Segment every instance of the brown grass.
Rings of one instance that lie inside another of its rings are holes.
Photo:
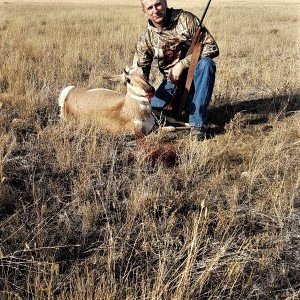
[[[108,72],[117,73],[131,61],[135,41],[145,22],[139,7],[62,4],[3,4],[0,9],[0,278],[0,299],[298,299],[300,286],[299,281],[300,247],[299,243],[300,139],[299,102],[299,15],[295,6],[272,5],[268,0],[268,10],[248,3],[247,8],[225,4],[211,7],[206,23],[220,45],[221,55],[217,60],[218,74],[210,114],[211,131],[209,138],[202,142],[192,141],[187,133],[173,134],[154,133],[145,140],[150,145],[174,144],[177,159],[168,165],[164,163],[164,157],[155,156],[155,160],[145,160],[138,147],[128,143],[132,138],[127,136],[115,137],[95,128],[80,128],[74,124],[64,125],[59,123],[56,101],[60,89],[69,84],[93,87],[103,86],[123,91],[122,87],[103,81],[101,75]]]

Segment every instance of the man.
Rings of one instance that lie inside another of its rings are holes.
[[[191,13],[180,9],[168,8],[167,0],[141,0],[142,9],[148,20],[148,24],[147,28],[141,35],[137,43],[135,56],[135,60],[138,66],[142,68],[146,77],[149,78],[151,66],[153,61],[157,61],[159,70],[163,73],[164,78],[155,95],[151,102],[152,108],[161,110],[170,103],[176,88],[176,84],[184,70],[189,67],[191,56],[185,57],[195,32],[200,23],[199,19]],[[204,45],[201,57],[197,64],[193,79],[194,87],[192,96],[189,100],[189,123],[192,128],[191,132],[197,138],[202,138],[206,122],[206,114],[208,105],[210,101],[214,85],[216,67],[212,58],[216,57],[219,53],[218,46],[208,31],[204,27],[205,36],[204,41]]]

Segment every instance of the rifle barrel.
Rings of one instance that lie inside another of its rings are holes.
[[[200,21],[200,28],[202,25],[202,23],[208,10],[209,6],[211,2],[211,0],[209,0],[204,11]]]

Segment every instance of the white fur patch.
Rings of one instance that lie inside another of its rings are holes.
[[[133,122],[135,125],[140,127],[141,131],[145,134],[149,134],[153,128],[153,127],[155,124],[155,120],[153,116],[152,116],[147,119],[143,121],[139,120],[134,120]]]
[[[116,93],[115,91],[109,89],[103,88],[94,88],[96,89],[91,89],[86,92],[90,92],[103,91],[108,91]]]
[[[144,96],[146,96],[146,92],[141,88],[136,86],[134,86],[129,83],[127,83],[127,92],[131,92],[132,95],[132,92],[137,95]]]
[[[149,102],[148,98],[147,98],[143,96],[138,96],[133,94],[128,91],[127,94],[128,97],[130,97],[130,99],[138,101],[142,103],[142,105],[148,105],[149,103]]]
[[[133,120],[133,124],[137,126],[141,126],[143,122],[140,120]]]
[[[75,88],[75,86],[69,86],[65,88],[60,92],[60,94],[58,100],[58,104],[60,108],[60,118],[64,118],[64,114],[63,112],[65,101],[67,97],[67,96],[71,90]]]
[[[142,104],[139,105],[139,106],[142,110],[150,115],[152,111],[152,110],[149,104],[148,105]]]

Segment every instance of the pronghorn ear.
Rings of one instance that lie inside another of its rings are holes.
[[[127,78],[127,76],[124,71],[122,74],[115,75],[111,75],[107,74],[103,75],[102,78],[113,82],[118,82],[125,83]]]
[[[127,83],[131,82],[130,81],[130,76],[129,78],[130,72],[130,68],[127,66],[126,66],[123,71],[122,75],[124,76],[124,81],[122,82]]]
[[[127,66],[126,65],[123,71],[126,75],[129,75],[130,72],[130,68]]]

